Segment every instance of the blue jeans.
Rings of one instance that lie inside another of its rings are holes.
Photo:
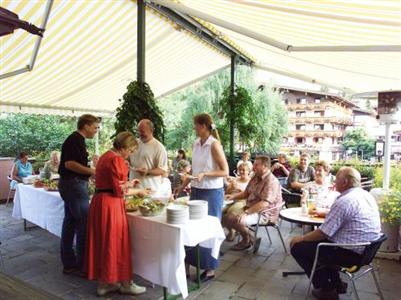
[[[222,213],[222,208],[224,200],[224,192],[223,188],[213,189],[205,189],[191,188],[191,193],[190,200],[204,200],[208,202],[208,215],[218,217],[221,221]],[[219,261],[211,256],[211,249],[202,247],[200,247],[200,265],[201,269],[208,270],[215,270],[219,265]],[[196,267],[196,248],[187,248],[186,262]]]
[[[87,227],[87,219],[89,207],[88,181],[76,178],[72,179],[60,179],[59,184],[59,188],[60,194],[64,202],[65,213],[62,228],[60,253],[62,262],[65,268],[71,268],[76,267],[82,269],[84,265],[86,235]],[[73,248],[74,236],[76,236],[76,253]]]

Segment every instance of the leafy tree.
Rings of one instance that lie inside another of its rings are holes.
[[[247,145],[251,145],[258,132],[258,125],[253,118],[256,114],[256,109],[255,102],[245,88],[238,86],[236,86],[234,94],[232,96],[230,87],[227,87],[224,91],[219,104],[220,109],[219,114],[222,123],[221,130],[221,138],[224,146],[228,149],[230,140],[230,121],[231,119],[234,125],[234,129],[237,134],[237,142],[241,141]]]
[[[346,132],[343,141],[343,147],[348,150],[351,149],[355,153],[359,153],[359,155],[363,155],[363,159],[368,159],[374,155],[374,151],[375,143],[374,139],[370,138],[364,128],[357,128]]]
[[[61,150],[61,146],[67,136],[73,132],[76,128],[77,119],[73,117],[56,116],[52,115],[47,116],[43,115],[17,114],[7,114],[0,117],[0,156],[16,157],[19,152],[24,151],[40,160],[48,160],[51,151],[56,150]],[[111,146],[110,137],[112,133],[114,120],[107,118],[103,118],[102,123],[102,128],[99,134],[99,148],[101,154]],[[90,153],[94,153],[95,149],[95,140],[87,140],[88,149]]]

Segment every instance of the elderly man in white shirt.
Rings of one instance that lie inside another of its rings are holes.
[[[150,120],[146,119],[142,119],[138,124],[138,131],[140,138],[138,148],[130,157],[130,179],[139,179],[143,188],[150,188],[156,192],[160,188],[168,174],[167,152],[164,146],[153,136],[154,126]]]
[[[310,276],[317,247],[320,242],[347,243],[357,243],[370,242],[376,240],[380,237],[381,228],[380,221],[379,210],[374,198],[366,191],[360,188],[360,182],[361,178],[359,172],[353,168],[349,167],[343,167],[338,172],[336,178],[336,190],[341,193],[334,202],[323,224],[317,229],[303,236],[297,236],[293,238],[290,244],[291,248],[291,253],[300,266],[304,269],[307,275]],[[337,269],[326,267],[316,271],[313,280],[314,289],[312,293],[316,298],[328,300],[335,299],[339,299],[338,294],[346,293],[347,285],[341,281]],[[337,247],[323,247],[319,253],[319,262],[324,265],[340,266],[351,266],[359,263],[363,249],[348,249]]]

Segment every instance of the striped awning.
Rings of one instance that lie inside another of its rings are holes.
[[[261,69],[344,91],[349,94],[401,89],[401,1],[339,1],[187,0],[174,1],[148,0],[157,4],[174,5],[177,12],[190,15],[205,26],[213,26],[221,38],[231,40],[242,51],[256,60],[255,66]],[[128,0],[55,0],[51,12],[34,69],[30,72],[0,80],[0,107],[2,111],[39,110],[65,110],[72,114],[82,111],[94,111],[107,114],[114,111],[129,82],[136,78],[136,2]],[[146,79],[157,97],[175,90],[229,65],[231,58],[148,7],[146,18]],[[18,29],[14,34],[0,38],[0,75],[24,67],[29,63],[37,37]],[[37,25],[42,23],[47,0],[0,0],[0,6],[17,13],[19,18]],[[193,10],[189,14],[184,8]]]
[[[216,26],[219,30],[256,58],[256,65],[262,69],[347,91],[349,93],[356,93],[386,90],[401,90],[401,1],[329,1],[231,0],[181,0],[180,5],[192,9],[198,17],[202,15],[213,16],[208,21],[217,25],[222,24],[226,26]]]
[[[44,37],[41,44],[34,69],[30,72],[0,80],[0,111],[45,112],[55,111],[76,114],[87,111],[103,114],[113,113],[124,93],[129,82],[136,79],[136,27],[137,11],[136,2],[127,0],[77,1],[56,0],[53,4]],[[147,9],[146,20],[146,78],[156,97],[185,85],[229,65],[230,58],[185,30],[183,30],[151,9]],[[14,34],[0,38],[0,75],[21,68],[29,63],[37,37],[18,29]],[[14,0],[0,0],[0,6],[17,13],[20,18],[34,24],[41,24],[46,4],[45,0],[28,1]]]

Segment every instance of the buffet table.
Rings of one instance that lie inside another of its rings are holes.
[[[190,220],[184,225],[172,225],[166,223],[166,212],[154,217],[144,217],[137,213],[127,213],[133,250],[133,259],[134,273],[152,282],[162,286],[167,287],[169,293],[174,294],[181,294],[184,299],[188,294],[184,260],[185,256],[185,250],[184,246],[195,246],[199,244],[201,247],[211,248],[213,257],[217,258],[219,253],[220,246],[225,238],[225,235],[218,218],[210,216],[199,220]]]
[[[212,255],[217,258],[221,244],[225,238],[225,235],[218,218],[209,216],[199,220],[190,220],[184,225],[172,225],[166,223],[166,215],[165,210],[161,215],[153,217],[144,217],[137,213],[127,213],[133,250],[132,255],[134,273],[154,283],[167,288],[168,292],[172,294],[181,294],[184,299],[188,294],[184,260],[185,256],[185,246],[194,246],[199,245],[212,249]],[[60,237],[64,213],[64,204],[58,192],[50,192],[40,188],[35,188],[31,185],[17,184],[12,217],[19,219],[25,219]]]
[[[14,199],[14,203],[12,215],[15,218],[20,220],[23,219],[35,224],[42,228],[59,237],[61,236],[61,232],[64,215],[64,203],[61,198],[59,192],[55,192],[47,191],[42,188],[34,188],[33,185],[26,185],[21,183],[17,185]]]

